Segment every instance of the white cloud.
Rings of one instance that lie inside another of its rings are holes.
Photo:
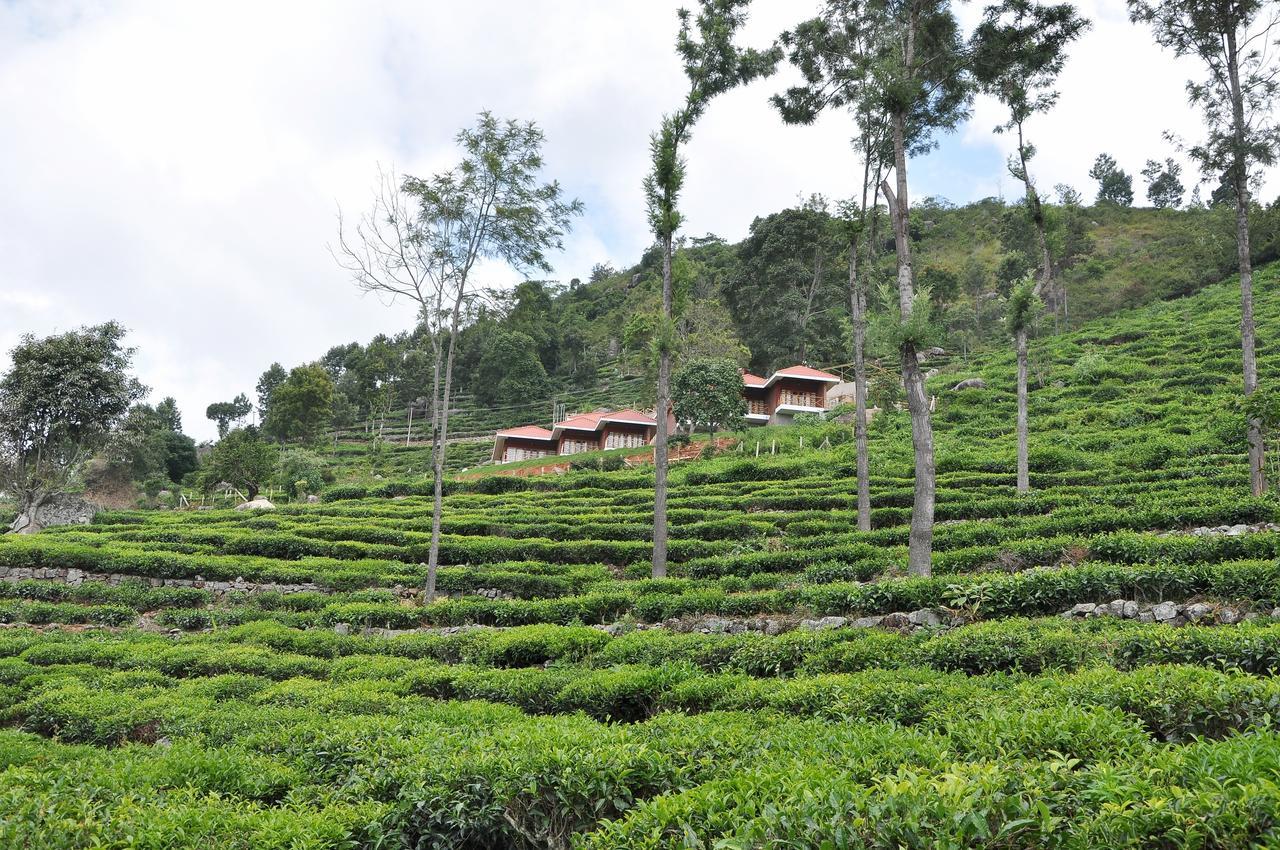
[[[22,332],[45,333],[114,317],[132,329],[142,378],[160,395],[177,396],[191,432],[206,438],[213,430],[202,414],[207,403],[251,390],[259,373],[273,360],[292,365],[316,356],[333,344],[407,327],[412,312],[360,298],[328,253],[338,204],[356,212],[365,205],[378,162],[409,173],[428,173],[454,160],[453,135],[481,109],[538,121],[547,133],[547,172],[589,205],[556,265],[559,278],[585,276],[595,261],[633,262],[648,242],[640,185],[647,166],[647,135],[683,95],[684,83],[672,46],[677,2],[647,0],[435,3],[400,0],[206,4],[88,1],[0,4],[0,251],[7,260],[0,288],[0,345],[11,346]],[[1182,86],[1190,70],[1155,48],[1146,32],[1129,24],[1118,0],[1085,0],[1096,28],[1078,44],[1062,80],[1060,105],[1031,128],[1040,153],[1035,166],[1043,186],[1066,180],[1090,194],[1086,173],[1096,153],[1108,149],[1135,175],[1144,159],[1166,156],[1165,128],[1194,138],[1199,120],[1186,109]],[[754,218],[815,191],[838,198],[852,192],[855,168],[847,143],[854,130],[843,115],[826,116],[813,127],[784,127],[766,101],[786,77],[756,83],[713,102],[687,150],[686,233],[741,238]],[[1010,143],[989,133],[1002,119],[997,106],[980,100],[970,125],[944,142],[941,159],[920,170],[916,198],[941,190],[960,202],[1013,186],[988,166]],[[747,37],[761,44],[818,5],[787,0],[758,0]],[[514,279],[505,269],[487,269],[496,283]]]

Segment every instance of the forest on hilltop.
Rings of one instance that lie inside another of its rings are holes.
[[[746,238],[734,244],[711,234],[683,239],[675,254],[676,309],[682,337],[681,360],[728,356],[757,374],[802,361],[820,367],[850,362],[851,336],[847,287],[847,239],[832,205],[816,197],[800,205],[756,218]],[[485,406],[528,406],[530,418],[545,417],[552,396],[590,389],[609,379],[651,371],[648,348],[660,305],[661,253],[657,244],[624,270],[600,263],[585,277],[561,281],[533,280],[475,301],[460,332],[455,375],[461,390]],[[1136,306],[1193,293],[1231,273],[1236,261],[1233,237],[1234,211],[1227,201],[1186,208],[1138,208],[1105,201],[1083,207],[1077,194],[1062,186],[1065,203],[1045,204],[1055,265],[1067,297],[1042,322],[1042,330],[1063,329]],[[911,229],[921,285],[929,289],[934,306],[935,342],[955,354],[1006,344],[1005,311],[1012,286],[1036,266],[1034,236],[1023,202],[989,198],[960,207],[940,198],[926,198],[913,207]],[[346,425],[403,408],[431,391],[432,367],[425,327],[413,331],[330,347],[319,360],[335,381],[336,407]],[[1271,203],[1251,215],[1251,246],[1255,264],[1280,258],[1280,204]],[[871,292],[894,278],[893,235],[882,230],[873,256]],[[892,355],[887,343],[875,354]]]

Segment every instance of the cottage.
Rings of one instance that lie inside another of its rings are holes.
[[[600,410],[572,415],[554,425],[551,431],[532,425],[497,432],[492,460],[502,462],[617,448],[639,448],[651,445],[656,435],[657,423],[653,415],[632,409],[618,411]],[[827,408],[828,388],[840,382],[838,377],[806,366],[798,365],[779,370],[767,379],[744,372],[742,393],[747,404],[746,422],[754,425],[787,424],[800,413],[820,414]],[[675,431],[675,418],[668,412],[669,433]]]

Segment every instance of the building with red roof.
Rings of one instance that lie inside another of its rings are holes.
[[[651,444],[656,434],[656,420],[652,414],[632,409],[616,411],[601,410],[574,414],[553,425],[552,430],[530,425],[497,432],[492,461],[502,462],[617,448],[640,448]],[[802,365],[797,365],[775,371],[768,379],[743,372],[743,395],[747,405],[746,421],[753,425],[786,424],[802,413],[822,413],[826,408],[828,389],[841,381],[837,376]],[[668,414],[670,431],[674,431],[675,418]]]

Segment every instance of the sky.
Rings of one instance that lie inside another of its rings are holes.
[[[650,133],[683,96],[685,84],[673,47],[678,3],[659,0],[567,0],[175,2],[0,0],[0,353],[0,371],[21,334],[43,335],[115,318],[129,328],[138,375],[152,390],[152,400],[176,396],[189,434],[207,440],[216,430],[203,414],[207,404],[247,392],[273,360],[290,367],[313,360],[333,345],[406,329],[414,322],[412,308],[361,296],[331,254],[339,207],[352,217],[367,208],[379,167],[424,176],[448,168],[458,157],[453,136],[482,110],[539,124],[546,134],[546,174],[586,206],[555,262],[555,279],[585,278],[596,262],[630,266],[649,242],[642,193]],[[1160,51],[1146,30],[1129,23],[1121,0],[1081,0],[1080,10],[1094,25],[1072,49],[1055,110],[1029,124],[1038,185],[1071,184],[1092,199],[1088,168],[1104,149],[1134,176],[1139,204],[1144,202],[1137,173],[1146,159],[1178,155],[1163,132],[1198,139],[1201,121],[1187,106],[1183,86],[1197,67]],[[714,100],[689,143],[684,233],[742,239],[753,220],[817,192],[833,199],[852,195],[858,169],[849,144],[855,128],[844,114],[830,114],[809,127],[784,126],[767,100],[795,78],[788,70]],[[979,98],[969,121],[908,167],[913,197],[940,195],[958,204],[992,195],[1021,196],[1003,165],[1013,142],[991,131],[1005,119],[998,103]],[[764,47],[781,31],[816,12],[819,0],[755,0],[743,41]],[[508,285],[519,279],[511,270],[488,266],[481,285]],[[971,27],[983,4],[958,5],[962,20]]]

